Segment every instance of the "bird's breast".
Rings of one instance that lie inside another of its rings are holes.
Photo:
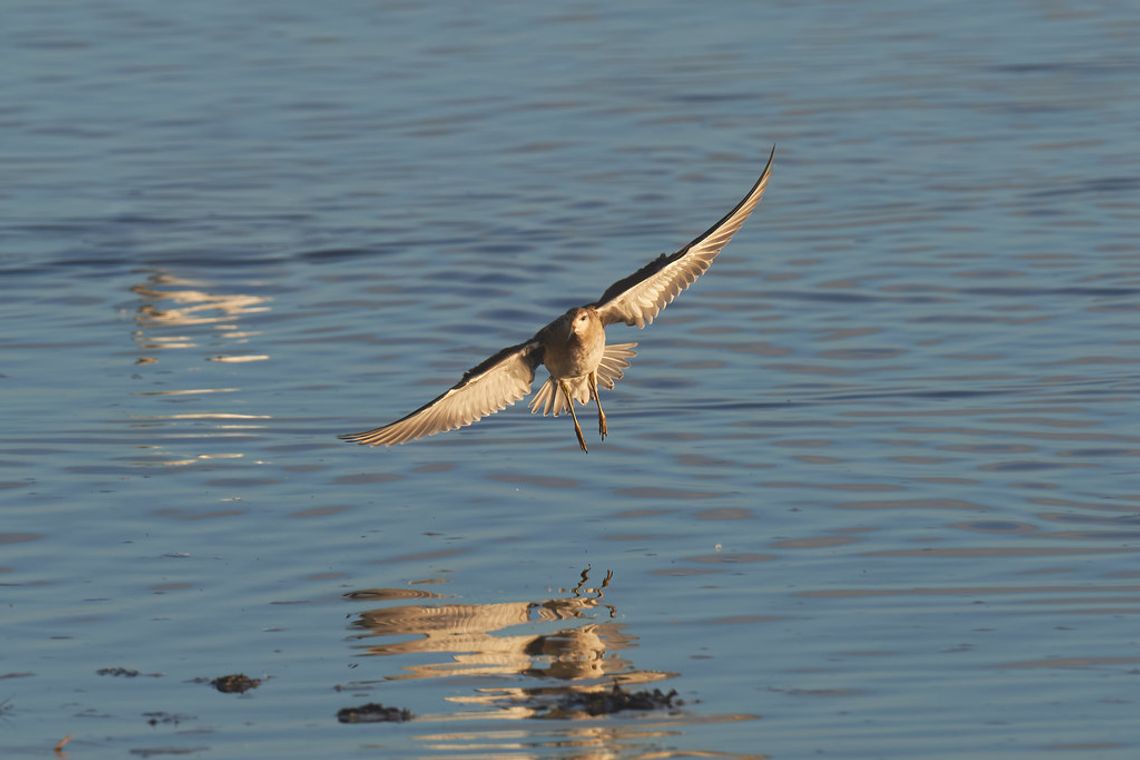
[[[555,337],[544,345],[544,362],[552,376],[563,378],[581,377],[595,371],[603,358],[605,347],[605,337],[604,330],[598,330],[595,334],[585,336],[573,335],[566,339]]]

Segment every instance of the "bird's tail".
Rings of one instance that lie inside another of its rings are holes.
[[[623,370],[630,365],[629,359],[636,355],[634,349],[636,343],[607,345],[597,371],[599,384],[610,390],[624,376]],[[534,396],[530,404],[531,413],[542,412],[543,416],[551,415],[556,416],[569,412],[569,402],[558,386],[553,377],[547,379]],[[574,401],[582,405],[588,404],[590,400],[589,385],[586,377],[566,379]]]

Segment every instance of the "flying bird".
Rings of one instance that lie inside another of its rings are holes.
[[[599,432],[603,441],[608,431],[599,393],[599,385],[611,390],[629,365],[637,343],[606,344],[605,328],[618,322],[644,329],[683,290],[704,273],[753,211],[767,188],[775,152],[773,148],[762,174],[741,201],[719,221],[676,253],[661,255],[631,275],[612,284],[597,301],[568,310],[523,343],[507,347],[466,372],[452,388],[406,416],[379,428],[338,436],[344,440],[364,445],[395,445],[469,425],[524,398],[530,392],[537,366],[545,365],[550,375],[530,403],[531,412],[557,415],[569,411],[581,451],[589,451],[573,405],[596,402]]]

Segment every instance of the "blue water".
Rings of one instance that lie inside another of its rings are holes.
[[[70,757],[550,757],[1131,758],[1138,750],[1140,570],[1140,246],[1140,8],[1114,3],[536,4],[6,2],[0,33],[0,604],[0,755],[43,757],[65,736]],[[568,420],[531,417],[522,403],[471,428],[393,449],[349,447],[334,436],[398,418],[455,382],[464,370],[705,229],[750,187],[774,143],[778,154],[767,197],[712,269],[645,331],[614,327],[609,338],[642,344],[627,377],[605,397],[611,437],[580,454]],[[572,692],[609,688],[616,679],[628,690],[675,689],[684,704],[674,711],[552,718],[548,707]],[[413,711],[408,723],[340,725],[336,711],[373,701]],[[266,680],[245,695],[221,694],[202,681],[238,671]]]

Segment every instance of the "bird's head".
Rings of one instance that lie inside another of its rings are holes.
[[[592,324],[597,318],[595,314],[589,308],[579,307],[568,310],[564,317],[568,324],[567,339],[569,340],[575,336],[584,336]]]

